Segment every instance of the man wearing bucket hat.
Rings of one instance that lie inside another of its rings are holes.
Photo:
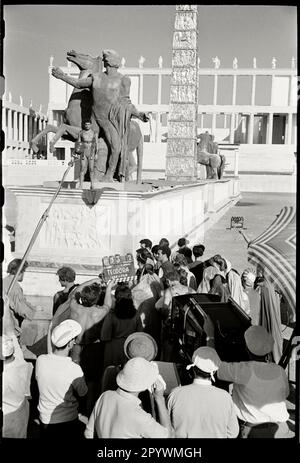
[[[28,399],[31,395],[30,390],[30,385],[33,367],[31,363],[26,362],[18,352],[19,346],[16,338],[14,339],[10,336],[2,335],[2,347],[1,358],[3,361],[3,381],[2,398],[3,420],[2,436],[6,438],[27,438],[27,429],[29,417],[29,406]]]
[[[87,386],[84,378],[82,369],[78,364],[74,363],[69,355],[76,342],[75,339],[81,333],[82,329],[79,323],[74,320],[67,319],[54,328],[51,337],[51,341],[55,347],[53,353],[39,356],[36,363],[36,376],[39,392],[39,401],[38,408],[43,431],[42,437],[48,438],[65,437],[75,437],[80,435],[80,424],[78,420],[78,403],[77,396],[82,397],[87,393]]]
[[[267,362],[267,356],[272,350],[274,341],[272,336],[261,326],[251,326],[246,330],[244,337],[250,360],[245,362],[232,363],[222,362],[217,374],[219,379],[233,383],[233,389],[232,396],[236,411],[240,424],[240,438],[288,438],[293,437],[293,433],[289,429],[287,423],[289,416],[286,405],[286,399],[289,394],[289,386],[286,374],[282,367],[272,362]],[[209,338],[213,338],[213,332],[209,331],[207,334]]]
[[[192,384],[176,387],[171,393],[168,398],[168,409],[175,432],[175,437],[182,438],[236,438],[239,432],[239,427],[238,422],[231,397],[227,392],[212,385],[212,380],[214,380],[214,374],[218,369],[221,361],[216,351],[210,347],[204,346],[196,349],[192,357],[192,364],[188,365],[187,369],[193,368],[195,378]]]
[[[163,395],[163,384],[160,380],[158,367],[154,362],[150,362],[141,357],[136,357],[129,360],[118,374],[116,379],[118,387],[116,391],[107,390],[100,397],[97,402],[86,426],[85,435],[86,438],[163,438],[171,437],[172,430],[171,425]],[[159,423],[149,414],[144,411],[140,406],[141,402],[138,397],[139,393],[148,389],[152,389],[158,412],[158,417]]]

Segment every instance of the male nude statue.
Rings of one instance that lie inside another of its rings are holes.
[[[90,178],[91,182],[91,189],[94,189],[95,172],[94,165],[96,160],[97,152],[97,141],[95,132],[91,129],[91,121],[85,121],[83,124],[83,130],[80,131],[77,143],[78,143],[79,147],[75,152],[80,152],[81,158],[80,183],[80,188],[84,187],[83,186],[84,177],[89,167]]]
[[[93,73],[86,78],[80,79],[76,79],[66,75],[58,68],[52,68],[52,75],[57,78],[62,80],[76,88],[91,88],[93,98],[92,109],[92,116],[97,123],[103,135],[109,149],[110,153],[108,168],[105,175],[102,179],[104,181],[112,181],[120,156],[119,177],[125,177],[125,173],[127,158],[127,142],[129,130],[130,119],[132,116],[138,118],[144,122],[148,122],[149,118],[147,114],[143,112],[139,112],[131,102],[129,97],[131,81],[129,77],[118,72],[121,62],[119,55],[113,50],[104,50],[102,56],[105,72]]]

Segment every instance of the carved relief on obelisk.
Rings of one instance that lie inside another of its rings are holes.
[[[196,180],[197,175],[196,152],[198,100],[198,82],[197,65],[198,61],[197,44],[197,5],[176,5],[176,12],[173,39],[172,64],[172,73],[170,91],[170,106],[168,120],[168,133],[166,167],[166,179],[172,181],[191,181]]]

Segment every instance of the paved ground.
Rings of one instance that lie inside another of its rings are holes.
[[[232,266],[241,272],[248,266],[247,259],[247,244],[243,237],[235,229],[231,230],[227,230],[230,225],[230,220],[232,216],[240,216],[244,217],[244,227],[246,227],[245,233],[249,239],[254,239],[270,225],[284,206],[296,205],[296,198],[294,194],[271,193],[243,193],[240,201],[227,212],[206,234],[204,245],[206,246],[205,257],[209,258],[213,255],[218,253],[225,256],[232,264]]]

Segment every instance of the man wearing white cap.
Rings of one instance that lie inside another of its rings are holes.
[[[218,369],[221,361],[216,351],[210,347],[204,346],[197,349],[194,353],[192,359],[192,364],[187,366],[187,369],[193,368],[195,378],[192,384],[178,387],[173,390],[168,398],[168,408],[173,426],[175,431],[175,437],[180,438],[237,438],[239,431],[239,427],[238,422],[231,397],[226,391],[217,388],[212,385],[213,375]]]
[[[2,435],[6,438],[26,438],[29,415],[29,408],[28,397],[30,397],[30,385],[33,367],[30,363],[26,362],[23,357],[15,353],[19,348],[17,340],[9,336],[3,335],[2,340],[2,348],[1,357],[3,361],[3,383],[2,398],[3,422]]]
[[[76,342],[75,339],[81,333],[82,329],[79,323],[71,319],[67,319],[54,328],[51,336],[51,340],[55,347],[53,353],[39,356],[36,363],[36,375],[39,391],[39,401],[38,408],[43,430],[43,437],[48,438],[57,438],[73,437],[79,436],[80,431],[78,417],[78,403],[77,396],[82,397],[87,393],[87,386],[84,378],[82,369],[78,364],[74,363],[69,355]]]
[[[156,363],[148,361],[141,357],[135,357],[127,362],[124,367],[118,374],[116,379],[118,387],[116,391],[109,390],[103,393],[98,400],[90,417],[86,427],[85,434],[85,438],[164,438],[171,437],[172,430],[170,421],[165,403],[163,394],[164,388],[162,381],[160,380],[158,367]],[[149,414],[144,411],[140,406],[141,402],[138,397],[139,393],[148,389],[152,389],[155,401],[157,406],[159,423]]]
[[[267,363],[267,356],[272,350],[274,341],[271,335],[261,326],[251,326],[246,331],[244,336],[250,360],[245,362],[230,363],[222,362],[217,374],[219,379],[233,383],[232,397],[240,424],[240,437],[245,438],[286,438],[293,437],[293,433],[289,429],[287,423],[289,416],[287,409],[285,400],[289,394],[289,386],[286,374],[282,367],[274,363]],[[209,324],[206,320],[206,325],[205,330],[207,335],[211,340],[213,337],[213,328],[208,328]]]

